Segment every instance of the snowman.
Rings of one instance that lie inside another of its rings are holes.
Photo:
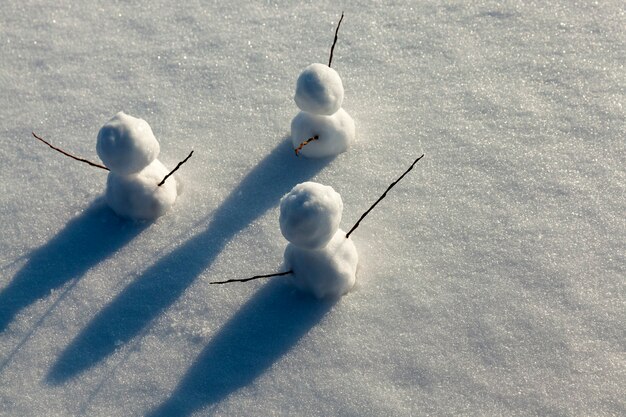
[[[341,197],[332,187],[313,182],[305,182],[297,185],[280,200],[280,229],[283,235],[289,242],[284,253],[284,265],[292,274],[290,281],[298,288],[319,298],[337,298],[348,292],[355,284],[358,259],[357,251],[354,244],[339,227],[342,215],[343,205]]]
[[[341,107],[344,96],[344,90],[341,79],[336,71],[328,66],[320,63],[314,63],[305,68],[297,79],[294,101],[301,110],[293,119],[291,123],[291,136],[292,144],[297,154],[301,154],[307,157],[318,158],[333,156],[346,151],[355,140],[355,123],[351,116]]]
[[[336,71],[330,67],[338,30],[343,18],[343,13],[337,27],[328,65],[317,63],[311,64],[302,71],[297,80],[294,101],[301,111],[291,121],[291,136],[292,144],[297,155],[301,154],[307,157],[318,158],[333,156],[346,151],[355,140],[355,124],[353,119],[342,107],[344,95],[344,88],[340,77]]]
[[[106,190],[106,200],[109,206],[120,216],[138,220],[153,220],[165,214],[174,203],[181,190],[178,182],[174,177],[165,182],[161,181],[169,174],[168,170],[157,158],[160,151],[160,146],[149,125],[145,120],[128,115],[123,112],[119,112],[100,129],[97,138],[97,154],[109,169]]]
[[[383,193],[359,218],[347,233],[339,229],[343,208],[342,198],[332,187],[313,182],[305,182],[297,185],[281,199],[279,221],[282,234],[289,242],[284,253],[284,264],[286,271],[275,273],[258,275],[248,278],[209,282],[212,284],[225,284],[233,282],[247,282],[258,279],[289,275],[292,283],[301,290],[311,293],[319,298],[337,298],[347,293],[355,285],[358,255],[350,236],[375,207],[387,196],[388,192],[404,178],[425,155],[421,154],[396,180],[391,183]]]

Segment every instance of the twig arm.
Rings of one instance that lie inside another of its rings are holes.
[[[302,142],[295,150],[296,157],[297,156],[299,156],[299,154],[303,147],[310,143],[311,142],[319,139],[319,136],[317,135],[314,136]]]
[[[333,43],[331,47],[329,60],[328,67],[331,67],[331,63],[332,63],[334,49],[338,39],[338,31],[344,16],[344,15],[343,11],[342,14],[335,31],[334,39]]]
[[[266,278],[280,276],[288,275],[294,273],[292,272],[294,271],[290,270],[288,271],[271,274],[257,275],[249,278],[241,279],[231,279],[223,281],[218,281],[210,282],[210,284],[222,284],[234,282],[245,282],[262,278]]]
[[[351,229],[346,233],[346,238],[349,238],[350,234],[358,227],[360,223],[373,209],[381,200],[385,198],[387,194],[399,181],[403,179],[405,175],[412,170],[416,163],[424,157],[424,154],[423,154],[415,160],[411,165],[398,179],[391,183],[385,191],[367,211],[361,215],[361,216]]]
[[[192,156],[194,151],[192,150],[189,154],[183,161],[179,162],[175,168],[164,177],[162,181],[158,184],[159,187],[163,185],[168,178],[173,174]]]
[[[44,139],[33,132],[32,131],[32,135],[38,140],[42,142],[48,146],[52,149],[60,153],[73,159],[104,170],[109,171],[109,168],[103,165],[95,163],[83,158],[78,157],[52,145]]]

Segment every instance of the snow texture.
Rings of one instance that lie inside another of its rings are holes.
[[[391,2],[269,1],[137,1],[2,0],[0,15],[0,357],[0,417],[399,416],[626,416],[626,238],[626,123],[624,69],[626,42],[624,1],[400,0]],[[316,299],[289,286],[289,276],[225,285],[209,285],[211,281],[280,272],[286,243],[278,225],[280,198],[300,182],[313,181],[333,186],[345,203],[341,225],[346,231],[400,173],[421,153],[426,155],[350,235],[359,253],[358,279],[352,290],[340,299]],[[32,138],[31,131],[74,154],[95,161],[97,129],[120,109],[150,122],[161,145],[159,160],[172,169],[193,148],[194,156],[177,172],[186,186],[172,210],[154,222],[129,222],[116,215],[103,200],[107,173],[63,156]],[[296,158],[289,135],[290,121],[298,111],[293,99],[296,76],[311,62],[326,62],[342,9],[345,13],[331,65],[340,73],[347,95],[342,105],[357,123],[358,139],[349,151],[327,159]]]
[[[97,138],[97,152],[100,158],[111,171],[121,175],[137,173],[145,168],[158,157],[160,149],[159,143],[155,137],[149,124],[144,120],[126,114],[120,111],[100,129]]]
[[[294,99],[298,107],[302,110],[311,113],[321,115],[332,115],[341,107],[344,96],[344,89],[341,79],[336,71],[326,65],[318,63],[314,63],[305,68],[298,77],[296,84],[296,90]]]
[[[353,119],[344,109],[340,108],[337,112],[329,116],[317,115],[302,111],[295,116],[291,123],[291,138],[294,149],[298,148],[301,143],[317,135],[318,139],[310,142],[301,149],[300,154],[307,157],[320,158],[334,156],[346,151],[354,141],[355,137],[355,124]]]
[[[136,220],[153,220],[165,214],[175,202],[178,194],[177,179],[171,175],[162,186],[157,186],[170,171],[158,160],[155,160],[146,167],[137,173],[126,175],[121,175],[114,172],[109,172],[106,188],[106,200],[109,206],[120,216]]]
[[[351,239],[347,238],[344,231],[339,229],[325,247],[317,249],[308,249],[289,243],[285,249],[284,260],[285,269],[293,271],[293,275],[289,280],[300,290],[314,295],[318,298],[337,298],[347,293],[355,284],[358,259],[357,249]]]
[[[332,187],[309,181],[297,185],[280,200],[280,215],[279,219],[280,229],[284,237],[292,243],[302,248],[311,249],[323,248],[332,239],[338,228],[342,217],[343,205],[341,197]]]

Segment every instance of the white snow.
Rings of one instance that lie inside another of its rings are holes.
[[[159,143],[155,137],[149,124],[144,120],[126,114],[120,111],[101,128],[97,137],[97,152],[100,158],[111,171],[121,175],[134,174],[145,168],[158,157],[160,150]]]
[[[335,298],[345,294],[352,288],[355,282],[358,260],[357,250],[351,239],[347,238],[344,231],[340,229],[334,235],[327,245],[318,249],[306,249],[291,243],[287,245],[284,255],[285,270],[293,270],[293,274],[287,279],[299,289],[307,293],[311,293],[319,298]]]
[[[106,188],[106,200],[109,206],[120,216],[136,220],[153,220],[165,214],[175,202],[178,194],[177,185],[177,179],[172,175],[161,186],[157,186],[170,171],[158,160],[154,160],[152,163],[137,173],[126,175],[120,175],[114,172],[109,172]]]
[[[279,219],[280,229],[285,239],[300,247],[310,249],[322,248],[332,239],[338,228],[341,220],[343,209],[343,203],[341,197],[332,187],[314,182],[308,181],[295,185],[280,201],[280,215]]]
[[[344,97],[344,89],[341,79],[336,71],[326,65],[318,63],[314,63],[306,67],[300,74],[296,83],[296,89],[294,99],[298,107],[302,110],[311,113],[321,115],[332,115],[340,108]]]
[[[313,137],[318,138],[308,143],[299,151],[301,155],[314,158],[320,158],[333,156],[346,151],[355,140],[355,124],[353,119],[344,109],[340,108],[337,112],[329,116],[317,115],[302,111],[295,116],[291,123],[291,141],[295,150],[304,142]]]
[[[115,1],[2,0],[0,16],[0,367],[0,416],[179,417],[226,416],[623,416],[626,412],[626,279],[626,183],[624,57],[626,40],[624,0],[530,2],[507,0],[358,2],[227,2]],[[209,285],[211,281],[280,272],[286,243],[278,226],[280,198],[300,182],[313,181],[334,187],[345,203],[340,227],[347,230],[396,177],[420,154],[426,155],[350,235],[359,253],[358,278],[352,290],[338,300],[317,299],[292,288],[288,276],[239,284]],[[149,122],[161,144],[160,161],[171,169],[193,148],[195,156],[177,172],[186,188],[172,209],[153,223],[121,220],[103,201],[107,173],[58,154],[32,138],[31,131],[83,158],[98,160],[94,144],[100,126],[120,109]],[[330,159],[296,158],[289,138],[290,122],[298,111],[293,99],[296,75],[311,62],[326,62],[342,9],[345,13],[331,65],[341,76],[347,95],[342,105],[357,123],[358,138],[348,151]]]

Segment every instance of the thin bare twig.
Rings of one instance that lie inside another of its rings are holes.
[[[44,143],[54,150],[58,151],[64,155],[81,162],[83,162],[89,165],[109,171],[111,170],[103,165],[92,162],[86,159],[75,156],[65,151],[54,146],[42,138],[37,135],[33,132],[31,133],[35,138]]]
[[[385,192],[381,195],[378,199],[358,220],[354,225],[346,234],[346,238],[349,238],[350,234],[358,227],[360,223],[372,210],[380,201],[386,197],[388,191],[389,191],[410,171],[411,171],[417,162],[425,156],[423,154],[415,160],[411,165],[399,178],[389,185]]]
[[[295,154],[299,157],[299,153],[302,149],[305,146],[311,142],[319,139],[319,136],[317,135],[314,136],[302,142],[295,150]]]
[[[271,274],[259,275],[248,278],[242,279],[231,279],[224,281],[218,281],[210,282],[210,284],[222,284],[234,282],[245,282],[257,279],[288,275],[294,273],[292,272],[294,271],[290,270],[289,271]]]
[[[334,39],[330,52],[330,54],[328,66],[331,67],[331,65],[333,57],[333,53],[336,43],[338,39],[338,31],[344,16],[344,15],[343,11],[340,19],[336,28]]]
[[[168,178],[175,172],[192,156],[194,151],[192,150],[189,154],[183,161],[179,162],[175,168],[163,178],[163,179],[158,185],[159,187],[163,185]]]

